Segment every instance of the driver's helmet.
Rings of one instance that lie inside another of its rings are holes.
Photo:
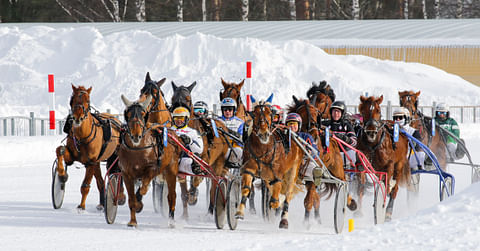
[[[194,115],[199,116],[204,116],[208,115],[208,105],[203,101],[196,101],[193,107],[194,111]]]
[[[341,115],[340,119],[343,119],[346,109],[346,106],[344,102],[342,101],[336,101],[334,102],[333,102],[330,108],[330,116],[332,113],[333,109],[339,109],[341,111]]]
[[[393,112],[393,120],[403,126],[409,124],[411,119],[409,110],[407,108],[403,107],[397,107],[399,108],[395,108]]]
[[[283,118],[284,113],[282,108],[278,105],[272,105],[271,108],[273,116],[273,119],[274,123],[281,123]]]
[[[174,124],[177,128],[181,128],[185,127],[188,123],[190,117],[190,113],[188,109],[184,107],[178,107],[174,109],[172,113],[172,117],[174,122]]]
[[[297,122],[298,124],[298,128],[300,129],[302,125],[302,119],[300,115],[296,113],[289,113],[286,118],[286,123],[288,127],[289,122]]]
[[[445,115],[444,119],[449,118],[449,108],[447,104],[445,103],[440,103],[436,105],[435,110],[435,117],[438,119],[442,119],[441,115]]]

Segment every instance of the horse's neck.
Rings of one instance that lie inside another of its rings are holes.
[[[90,136],[91,136],[92,132],[92,130],[95,130],[93,123],[94,123],[94,119],[90,112],[89,111],[86,119],[85,119],[79,127],[73,127],[73,133],[76,138],[81,139],[85,139]]]
[[[171,122],[172,120],[171,115],[164,102],[160,102],[156,109],[151,111],[148,120],[148,122],[153,123],[164,124],[169,127],[171,126]]]

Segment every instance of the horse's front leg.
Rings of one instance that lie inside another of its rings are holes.
[[[394,201],[396,197],[396,195],[398,191],[398,187],[397,180],[398,176],[396,176],[397,173],[395,172],[393,163],[392,163],[388,166],[387,170],[387,174],[390,179],[387,191],[388,191],[387,194],[389,194],[389,201],[387,205],[385,216],[385,221],[391,221],[392,216],[393,212]]]
[[[246,167],[242,175],[242,195],[241,202],[235,215],[235,217],[239,219],[243,219],[244,215],[245,205],[252,188],[252,184],[253,176],[256,172],[257,171],[252,168],[250,168]]]
[[[86,199],[90,189],[90,185],[95,171],[95,168],[100,168],[99,165],[99,163],[94,163],[96,164],[90,165],[86,164],[86,170],[85,174],[84,179],[81,186],[81,196],[82,194],[81,202],[77,207],[78,209],[85,210],[85,207]]]
[[[97,165],[99,166],[95,166],[94,173],[95,178],[96,180],[97,188],[99,191],[100,196],[99,197],[99,205],[96,206],[97,210],[103,210],[105,203],[105,193],[104,188],[105,186],[103,178],[101,171],[100,164]]]
[[[304,199],[305,214],[304,217],[304,224],[309,225],[309,222],[310,212],[313,207],[315,203],[315,197],[314,199],[316,192],[315,185],[313,182],[309,181],[307,181],[305,185],[307,192],[307,193]]]
[[[66,146],[60,146],[56,148],[57,164],[57,171],[59,178],[60,181],[64,183],[68,181],[68,175],[64,166],[64,162],[68,165],[72,164],[73,163],[73,159],[71,154]]]
[[[123,179],[127,190],[128,196],[128,203],[130,211],[130,220],[128,224],[127,225],[131,227],[135,227],[137,226],[136,215],[136,207],[137,209],[136,202],[135,187],[134,183],[134,179],[125,175],[123,175]]]
[[[166,173],[165,178],[167,183],[168,189],[168,194],[167,199],[168,197],[169,213],[169,224],[168,222],[169,227],[174,227],[174,214],[176,203],[176,174],[167,170]]]
[[[281,216],[281,220],[279,224],[279,228],[283,228],[288,229],[288,215],[289,203],[293,197],[293,192],[295,184],[295,178],[297,177],[298,169],[301,163],[294,163],[292,168],[288,171],[284,177],[285,181],[286,189],[285,196],[285,200],[283,204],[283,208]],[[277,208],[279,205],[278,196],[282,187],[282,182],[278,182],[273,185],[272,197],[270,204],[273,208]],[[276,198],[278,200],[272,203],[272,198]],[[278,203],[277,207],[273,207],[275,203]]]
[[[180,182],[181,192],[181,196],[183,207],[183,213],[182,218],[184,219],[188,219],[188,192],[186,180],[186,177],[179,177],[178,180],[179,184]]]

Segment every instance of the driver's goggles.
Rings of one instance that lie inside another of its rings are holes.
[[[203,114],[206,113],[206,109],[204,108],[194,108],[194,113],[199,113]]]
[[[394,116],[393,119],[395,121],[402,120],[403,118],[403,116]]]
[[[287,126],[291,126],[298,125],[298,122],[294,121],[290,121],[286,123]]]
[[[185,117],[183,116],[179,117],[181,116],[177,117],[173,117],[173,119],[175,122],[180,121],[178,122],[182,121],[180,122],[185,122]]]
[[[447,115],[447,112],[443,112],[437,111],[437,114],[440,115]]]

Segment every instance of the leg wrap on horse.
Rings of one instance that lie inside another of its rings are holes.
[[[289,207],[289,203],[285,201],[283,204],[283,207],[282,216],[284,216],[284,214],[288,212]]]
[[[268,185],[272,186],[278,182],[281,182],[281,180],[277,178],[274,179],[268,183],[270,184]]]
[[[81,186],[81,188],[90,188],[90,184],[83,183]]]
[[[62,145],[59,149],[59,153],[62,157],[65,153],[66,149],[66,147]]]
[[[242,195],[241,204],[245,205],[247,200],[248,196],[243,196]]]

